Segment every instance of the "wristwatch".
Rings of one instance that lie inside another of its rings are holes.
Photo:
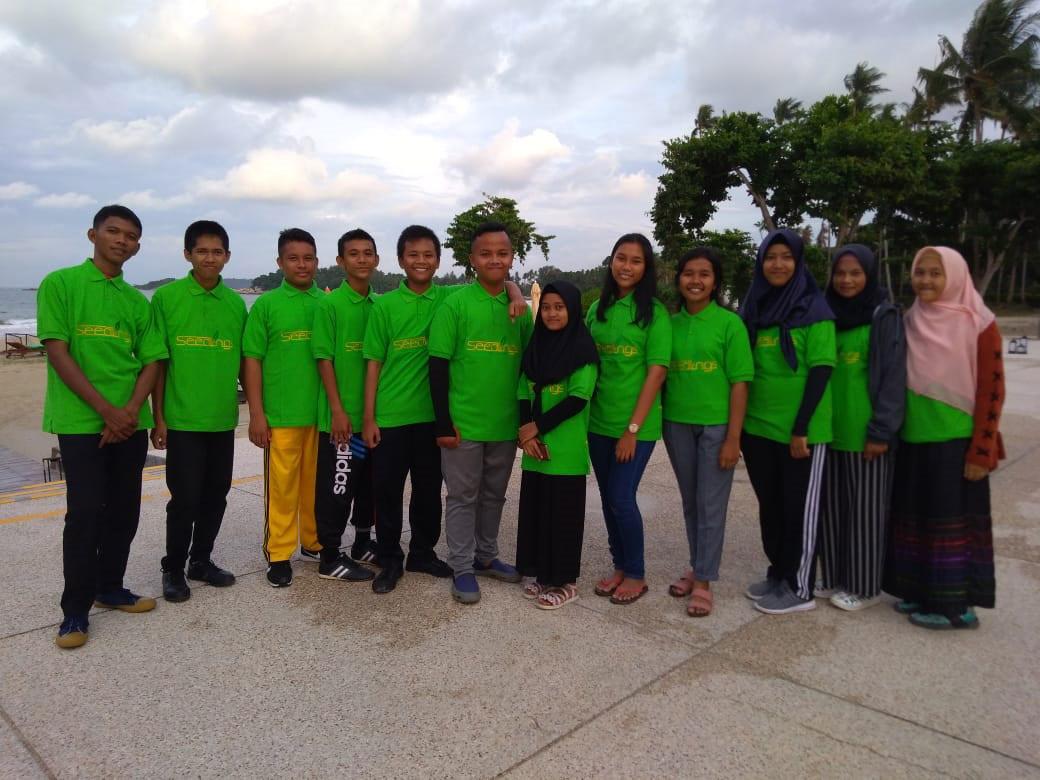
[[[637,434],[640,429],[640,425],[636,423],[632,422],[627,426],[627,431],[632,434]]]

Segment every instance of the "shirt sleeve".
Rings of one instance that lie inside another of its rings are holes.
[[[335,323],[336,312],[334,307],[330,304],[328,296],[319,303],[313,323],[311,344],[312,356],[316,359],[333,360],[335,353],[335,334],[336,330]]]
[[[724,368],[727,379],[731,385],[740,382],[748,382],[754,380],[754,362],[747,330],[741,319],[733,316],[727,331],[724,358]]]
[[[388,344],[386,307],[379,304],[383,299],[379,299],[375,303],[368,319],[363,340],[363,357],[368,360],[374,360],[381,363],[386,362]]]
[[[447,300],[440,308],[433,317],[428,344],[429,356],[450,359],[455,356],[458,330],[459,311],[457,306],[453,305],[454,300]]]
[[[670,319],[663,305],[655,301],[653,309],[653,316],[648,331],[646,349],[646,361],[647,365],[669,366],[671,361],[672,341],[672,331]]]
[[[806,350],[806,358],[808,367],[825,366],[836,367],[836,332],[834,322],[829,320],[815,323],[809,326],[807,335]]]
[[[1006,454],[999,428],[1000,419],[1005,398],[1005,383],[1002,339],[995,321],[979,335],[977,345],[977,387],[972,440],[965,461],[992,470],[996,468],[999,460],[1005,458]]]
[[[164,301],[165,296],[161,294],[161,287],[153,296],[150,308],[151,314],[152,326],[168,352],[170,348]]]
[[[52,339],[60,340],[69,343],[71,339],[72,331],[69,315],[65,282],[58,274],[50,274],[41,283],[37,293],[37,325],[38,335],[41,341]]]
[[[573,372],[568,383],[568,395],[573,396],[587,400],[591,399],[595,389],[598,373],[598,367],[594,364],[586,364]]]
[[[150,305],[142,295],[139,304],[135,307],[136,329],[137,338],[134,347],[134,351],[139,360],[146,365],[169,357],[169,353],[166,343],[159,330]]]
[[[527,377],[522,371],[519,377],[517,389],[517,400],[523,400],[532,401],[532,396],[531,389]]]
[[[259,360],[263,360],[266,356],[268,347],[267,318],[267,305],[263,298],[259,298],[254,304],[248,315],[243,336],[243,356]]]
[[[533,319],[529,308],[522,316],[520,320],[521,351],[526,350],[533,333]]]

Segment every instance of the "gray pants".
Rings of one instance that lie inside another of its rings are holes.
[[[462,440],[458,448],[441,450],[441,464],[447,491],[445,506],[445,534],[448,550],[448,562],[456,576],[473,573],[474,556],[485,562],[498,557],[498,535],[506,491],[516,454],[516,442],[479,442]]]
[[[722,470],[719,465],[719,453],[727,432],[728,425],[703,426],[666,421],[663,430],[663,438],[679,486],[690,553],[690,565],[696,579],[703,581],[717,581],[724,539],[726,517],[734,470]]]

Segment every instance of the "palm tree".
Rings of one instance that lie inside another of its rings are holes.
[[[704,131],[710,129],[715,123],[714,110],[712,105],[708,104],[702,104],[698,110],[695,121],[695,129],[698,135],[703,134]]]
[[[794,98],[789,97],[778,99],[773,109],[773,113],[774,121],[779,125],[791,120],[795,118],[802,107],[802,102]]]
[[[1040,74],[1037,59],[1040,42],[1037,32],[1040,12],[1027,12],[1032,0],[983,0],[964,35],[960,51],[946,36],[939,36],[940,61],[935,69],[919,69],[918,79],[924,86],[929,100],[939,109],[948,105],[963,105],[962,131],[973,131],[975,143],[982,143],[984,121],[994,120],[1015,132],[1029,122],[1030,102],[1034,101]]]
[[[871,110],[873,98],[889,90],[879,85],[886,74],[864,61],[857,64],[853,72],[844,77],[844,86],[852,99],[855,112]]]

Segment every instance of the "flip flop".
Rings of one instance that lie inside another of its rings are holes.
[[[616,593],[610,596],[610,603],[618,605],[629,605],[640,599],[642,596],[648,592],[648,586],[644,584],[641,589],[627,596],[620,596]]]
[[[617,588],[619,587],[624,578],[618,579],[613,575],[610,577],[600,580],[594,588],[595,595],[602,597],[612,597]],[[604,586],[603,583],[608,583],[613,582],[613,586]]]
[[[694,581],[693,576],[684,575],[670,585],[668,591],[671,596],[678,598],[684,598],[690,595],[694,588]]]
[[[701,588],[695,588],[692,592],[692,596],[687,608],[687,614],[689,617],[700,618],[707,617],[711,615],[713,607],[713,591]]]

